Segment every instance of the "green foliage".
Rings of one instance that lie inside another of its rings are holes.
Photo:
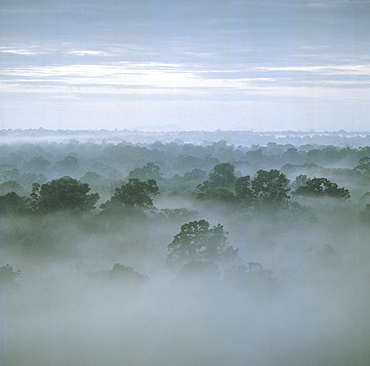
[[[370,174],[370,157],[366,156],[364,157],[363,157],[359,160],[359,164],[354,168],[354,170],[362,174]]]
[[[159,215],[158,213],[158,217],[164,217],[169,220],[182,220],[185,218],[190,218],[190,217],[198,215],[198,212],[194,210],[190,210],[185,208],[167,209],[168,208],[164,209],[161,209]]]
[[[198,189],[202,192],[204,192],[210,189],[218,188],[222,188],[229,189],[234,187],[235,182],[236,178],[234,173],[235,169],[234,165],[228,163],[216,164],[210,173],[209,172],[208,180],[204,181],[202,185],[198,185]]]
[[[170,253],[167,257],[166,263],[170,266],[176,266],[191,261],[211,261],[215,263],[232,262],[238,258],[238,250],[229,245],[226,238],[226,233],[223,228],[223,226],[219,224],[213,227],[205,220],[204,220],[190,222],[181,226],[181,231],[174,238],[172,242],[167,246]]]
[[[110,200],[101,205],[101,208],[107,212],[111,212],[118,211],[124,207],[129,208],[134,208],[147,209],[153,207],[153,201],[150,195],[157,195],[159,192],[159,190],[155,180],[151,179],[146,181],[142,181],[137,178],[132,178],[120,188],[116,188],[115,196],[112,196]]]
[[[227,202],[230,203],[235,202],[236,198],[234,194],[226,188],[222,188],[218,187],[219,188],[212,188],[205,191],[197,194],[196,198],[202,200],[215,200],[223,202]]]
[[[86,212],[93,210],[95,204],[99,198],[99,193],[89,194],[90,189],[88,183],[82,183],[70,177],[64,177],[44,184],[40,188],[40,185],[34,185],[31,195],[32,204],[36,210],[43,213],[47,213],[59,211]]]
[[[236,180],[235,185],[235,190],[236,196],[239,202],[245,203],[248,204],[253,204],[255,200],[254,192],[253,192],[251,184],[251,180],[249,175],[241,177],[240,177]]]
[[[24,193],[25,193],[23,188],[18,182],[13,180],[10,180],[0,184],[0,195],[4,195],[10,192],[14,192],[18,194],[19,195],[24,195]]]
[[[339,198],[349,199],[350,195],[348,190],[343,188],[339,188],[338,185],[325,178],[315,178],[317,177],[307,180],[305,185],[298,187],[293,193],[296,195],[300,195],[321,197],[326,196],[330,197]]]
[[[294,188],[296,189],[301,186],[305,186],[308,180],[308,179],[307,175],[303,174],[301,174],[297,176],[292,184],[292,188]]]
[[[20,196],[16,193],[14,192],[10,192],[5,195],[1,196],[0,197],[0,214],[23,214],[29,212],[29,202],[27,198],[27,197]]]
[[[141,180],[146,181],[150,179],[154,180],[158,182],[162,180],[163,180],[162,174],[160,170],[160,167],[150,162],[141,168],[137,168],[133,170],[129,173],[129,178],[137,178]]]
[[[259,170],[252,181],[249,175],[238,178],[235,178],[233,165],[227,163],[217,165],[214,170],[210,175],[210,179],[206,180],[203,184],[198,186],[199,192],[196,198],[206,200],[212,199],[227,202],[238,202],[249,205],[253,205],[259,208],[275,208],[288,207],[288,201],[290,197],[287,193],[290,191],[289,180],[285,175],[274,169],[269,171]],[[229,190],[220,186],[222,185],[235,188],[235,194]],[[215,174],[220,172],[227,172],[224,174]]]
[[[286,206],[290,197],[287,193],[290,191],[289,184],[289,180],[286,176],[275,169],[269,171],[259,170],[254,178],[251,183],[251,188],[253,192],[255,202],[258,207],[263,207],[267,208],[276,207],[282,207]]]
[[[184,173],[184,180],[189,181],[194,181],[204,179],[207,175],[206,171],[199,169],[200,168],[196,168],[189,172],[190,171],[188,171]]]
[[[12,190],[19,194],[23,194],[23,192],[19,191],[19,187],[30,187],[35,182],[42,184],[46,182],[47,178],[43,174],[27,173],[22,173],[17,169],[13,169],[11,170],[7,170],[0,176],[0,180],[5,184],[4,188],[11,184],[13,186]],[[16,186],[14,182],[19,183]]]

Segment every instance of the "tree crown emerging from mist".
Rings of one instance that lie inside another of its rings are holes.
[[[293,193],[297,195],[315,196],[320,197],[326,196],[330,197],[339,198],[349,199],[350,195],[348,190],[344,188],[339,188],[337,184],[332,182],[326,178],[317,178],[315,177],[311,179],[307,179],[304,185],[300,185]],[[306,177],[301,175],[295,180],[302,181]]]
[[[33,190],[31,195],[33,207],[39,211],[46,213],[60,211],[85,212],[93,210],[95,204],[99,198],[99,193],[89,194],[90,188],[88,184],[79,182],[80,181],[67,176],[62,178],[46,183],[41,186],[37,183],[33,185]]]
[[[181,226],[181,231],[177,234],[175,236],[173,240],[168,246],[169,254],[167,257],[166,263],[170,266],[174,267],[191,261],[209,261],[217,264],[220,263],[236,260],[238,256],[238,250],[229,245],[226,237],[227,233],[221,224],[211,227],[209,223],[204,219],[202,220],[190,222]]]
[[[155,195],[159,194],[159,190],[156,182],[153,178],[146,181],[142,181],[137,178],[130,178],[128,183],[122,185],[121,188],[117,188],[115,193],[110,200],[101,205],[101,208],[106,212],[114,211],[118,211],[123,208],[136,209],[147,209],[153,207],[153,201],[150,195]]]

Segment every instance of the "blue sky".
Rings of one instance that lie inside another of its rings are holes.
[[[370,0],[270,0],[157,1],[91,0],[2,0],[0,6],[0,128],[120,129],[175,125],[180,129],[311,130],[370,130]]]

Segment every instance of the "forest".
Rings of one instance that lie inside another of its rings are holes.
[[[181,132],[39,130],[0,130],[0,316],[2,365],[245,365],[360,366],[370,364],[370,191],[370,135],[364,133],[297,131],[258,133],[249,131]]]

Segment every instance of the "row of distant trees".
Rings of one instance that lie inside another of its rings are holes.
[[[218,199],[231,202],[236,201],[249,205],[253,205],[259,207],[283,207],[287,205],[290,198],[289,193],[291,190],[290,181],[284,174],[275,169],[268,171],[259,169],[253,179],[248,175],[237,178],[234,171],[234,166],[229,163],[223,163],[215,166],[209,175],[208,179],[198,186],[200,192],[196,197],[200,199]],[[344,199],[349,199],[350,195],[348,190],[344,188],[339,188],[338,185],[325,178],[313,178],[309,179],[306,175],[298,175],[293,184],[296,188],[291,194],[296,195],[316,196],[317,197],[326,196]]]
[[[197,186],[198,192],[196,198],[202,200],[216,200],[224,202],[236,203],[259,208],[283,208],[289,206],[291,186],[288,178],[282,173],[275,169],[269,171],[259,170],[253,178],[248,175],[236,178],[234,165],[228,163],[216,164],[205,181]],[[64,177],[42,184],[34,183],[29,197],[19,195],[13,191],[0,197],[0,213],[27,213],[31,212],[46,213],[66,210],[78,213],[93,211],[100,197],[98,193],[89,193],[91,189],[87,183],[83,183],[70,177]],[[100,206],[104,213],[117,213],[125,208],[146,209],[153,207],[153,197],[160,192],[155,179],[142,180],[138,178],[129,178],[128,182],[117,188],[111,198]],[[297,188],[292,191],[292,195],[299,195],[321,197],[326,196],[348,200],[350,196],[349,191],[326,178],[308,178],[304,175],[298,175],[292,185]]]

